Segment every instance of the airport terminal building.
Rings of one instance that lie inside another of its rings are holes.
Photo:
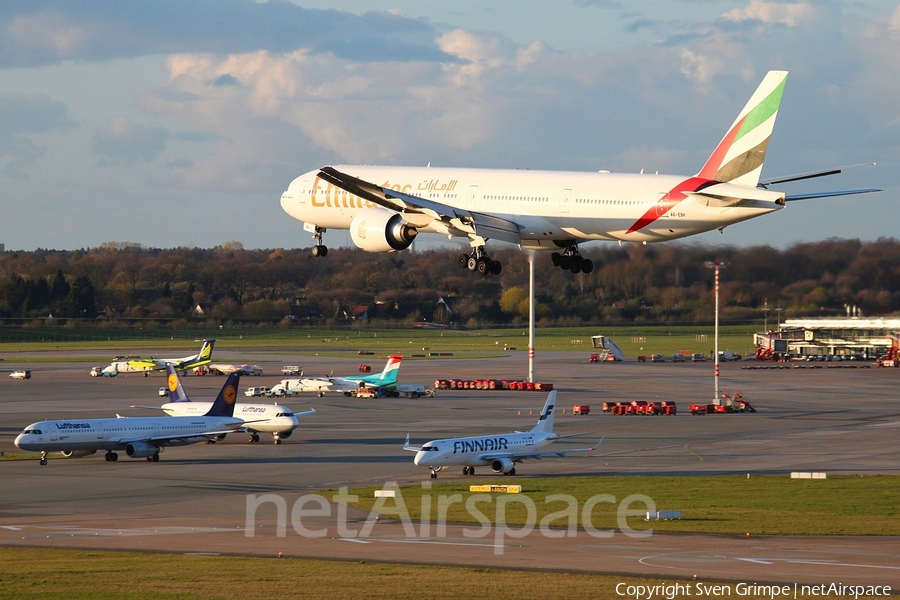
[[[844,359],[876,359],[887,354],[900,330],[900,319],[832,318],[826,319],[812,318],[810,319],[790,319],[783,322],[773,337],[784,341],[779,345],[786,347],[787,355],[807,357],[840,357]]]

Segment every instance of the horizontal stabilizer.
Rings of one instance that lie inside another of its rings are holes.
[[[758,187],[766,188],[771,185],[820,177],[838,174],[851,169],[877,165],[873,162],[871,163],[866,163],[843,166],[834,168],[804,173],[763,180],[758,183]]]
[[[785,201],[792,201],[819,198],[833,197],[869,193],[880,192],[880,189],[868,188],[870,189],[846,190],[799,194],[793,194],[785,195]]]

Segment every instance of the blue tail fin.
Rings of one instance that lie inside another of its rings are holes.
[[[190,402],[191,400],[187,395],[174,368],[171,364],[166,364],[167,383],[167,391],[170,402]]]
[[[552,390],[549,394],[538,421],[531,431],[533,433],[552,433],[553,431],[554,416],[556,396],[556,390]]]
[[[218,416],[231,417],[233,416],[240,378],[240,372],[234,372],[228,376],[224,385],[215,400],[210,409],[205,416]]]

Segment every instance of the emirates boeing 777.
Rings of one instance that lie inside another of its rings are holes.
[[[700,171],[692,176],[489,169],[416,167],[326,166],[296,177],[281,197],[281,205],[289,215],[301,221],[317,242],[311,250],[314,257],[328,254],[322,238],[327,229],[348,229],[355,246],[371,252],[391,252],[407,249],[421,231],[468,238],[472,252],[459,255],[459,265],[482,274],[500,272],[502,266],[488,256],[484,246],[489,239],[515,244],[524,249],[550,250],[553,264],[576,273],[593,271],[593,263],[579,254],[578,243],[600,240],[644,243],[671,240],[717,229],[782,209],[787,201],[879,191],[862,189],[791,195],[768,189],[773,184],[840,173],[845,167],[764,180],[760,177],[788,72],[770,70]]]

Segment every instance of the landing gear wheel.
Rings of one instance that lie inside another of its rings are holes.
[[[568,270],[571,265],[571,257],[563,255],[564,256],[560,256],[559,262],[558,266],[564,270]]]
[[[555,252],[551,254],[551,261],[552,265],[556,267],[560,266],[560,261],[562,257],[561,253]]]
[[[501,263],[498,261],[492,261],[491,266],[490,272],[495,275],[499,275],[501,273],[502,267]]]
[[[274,440],[274,444],[276,445],[280,445],[282,442],[283,441],[279,438],[275,438]]]
[[[478,261],[474,256],[470,256],[467,260],[467,269],[474,272],[477,268],[477,265]]]
[[[582,273],[588,274],[592,272],[594,267],[593,262],[589,259],[584,259],[581,266]]]
[[[469,468],[468,466],[464,466],[463,469],[463,475],[469,475]]]
[[[323,257],[327,255],[328,250],[326,246],[322,245],[316,245],[311,248],[311,253],[313,257]]]
[[[115,452],[111,452],[109,453],[110,457],[110,461],[115,462],[116,462],[118,458],[118,454]]]
[[[511,476],[515,476],[516,475],[516,471],[514,467],[513,469],[510,470],[508,474]]]
[[[153,462],[158,462],[160,459],[159,453],[157,452],[148,459],[152,461]]]
[[[461,268],[466,268],[468,263],[469,255],[465,254],[460,254],[458,257],[458,263]]]
[[[39,464],[42,466],[46,466],[48,463],[47,459],[45,458],[43,458],[39,460]]]
[[[431,479],[436,479],[437,477],[437,473],[433,471],[432,471],[430,475]]]
[[[581,272],[583,259],[577,255],[572,257],[571,256],[569,270],[574,274]]]
[[[486,275],[490,270],[490,266],[486,259],[482,258],[477,260],[476,265],[476,271],[481,275]]]

